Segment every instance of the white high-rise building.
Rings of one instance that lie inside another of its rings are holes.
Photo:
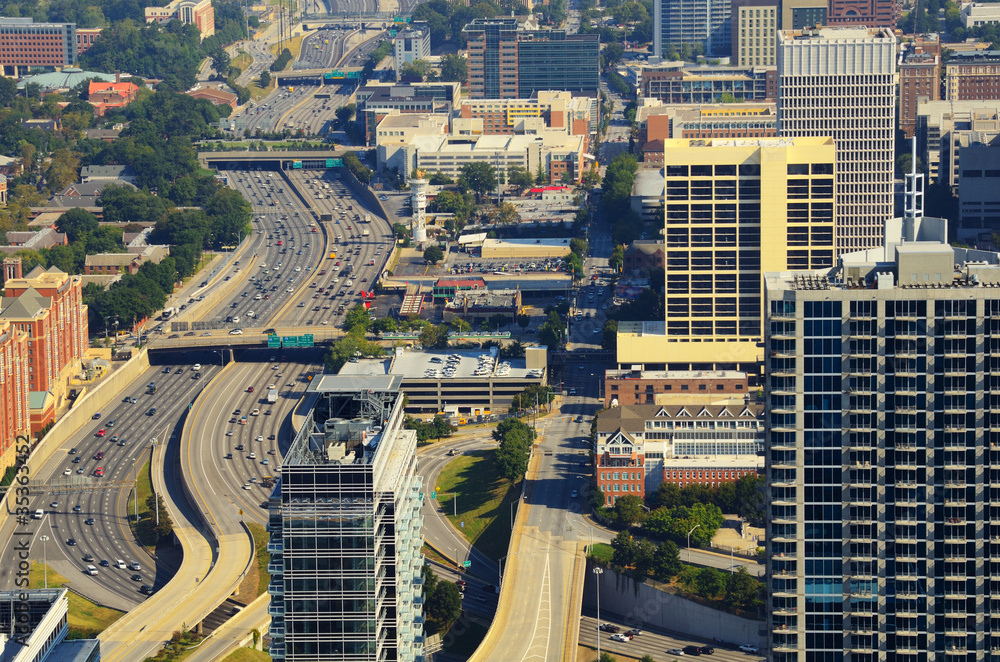
[[[778,94],[777,102],[779,135],[788,137],[807,136],[832,136],[836,143],[836,248],[839,253],[881,246],[884,223],[893,216],[894,137],[895,125],[895,67],[896,39],[889,28],[866,29],[853,27],[779,31],[777,52]]]
[[[416,433],[403,428],[403,396],[400,376],[355,376],[323,375],[312,381],[309,391],[316,399],[285,457],[279,482],[269,500],[270,604],[270,658],[287,662],[423,662],[424,656],[423,634],[421,479],[416,472]]]

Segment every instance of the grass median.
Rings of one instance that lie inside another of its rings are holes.
[[[129,516],[132,520],[136,537],[139,543],[152,552],[155,548],[157,541],[155,531],[155,514],[146,503],[153,494],[150,467],[150,461],[147,460],[139,470],[136,484],[138,496],[138,519],[135,518],[136,506],[135,502],[127,504]]]
[[[83,639],[95,637],[124,615],[124,612],[100,606],[81,596],[71,591],[68,594],[68,613],[69,639]],[[49,588],[59,588],[69,583],[67,579],[40,562],[33,562],[29,572],[29,588],[34,589],[44,588],[47,574],[47,584]]]
[[[436,489],[440,506],[448,518],[478,550],[494,560],[498,560],[506,554],[509,546],[512,504],[517,502],[520,491],[520,483],[513,483],[501,477],[496,470],[494,448],[480,451],[469,451],[450,462],[439,474]]]
[[[252,523],[247,524],[253,536],[255,549],[257,580],[257,596],[261,595],[266,592],[268,584],[270,583],[270,576],[267,570],[267,566],[270,559],[270,555],[267,551],[267,544],[269,539],[269,535],[263,525]]]
[[[240,648],[223,658],[223,662],[270,662],[271,659],[268,653],[250,648]]]

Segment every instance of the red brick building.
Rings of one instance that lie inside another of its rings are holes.
[[[991,100],[1000,99],[1000,55],[995,51],[986,51],[982,52],[964,52],[952,53],[945,65],[945,80],[946,98],[950,101],[973,100]]]
[[[747,373],[736,371],[698,371],[606,370],[604,382],[604,407],[649,404],[710,404],[721,399],[734,398],[744,398],[749,392]]]
[[[29,409],[30,387],[28,379],[28,334],[19,330],[10,321],[0,320],[0,466],[5,468],[14,464],[17,453],[15,443],[19,435],[29,436],[32,431]]]
[[[19,258],[4,259],[5,293],[0,309],[0,320],[10,322],[13,328],[28,334],[27,349],[28,380],[30,391],[51,391],[55,397],[53,405],[56,409],[65,397],[69,377],[79,368],[89,346],[87,309],[82,300],[82,280],[80,276],[70,276],[54,267],[46,270],[39,266],[25,277],[21,276],[21,263]]]
[[[130,82],[121,82],[119,73],[115,73],[116,82],[103,82],[91,80],[88,89],[88,101],[95,107],[95,115],[103,116],[108,109],[123,108],[134,101],[139,90],[138,86]]]
[[[596,427],[595,470],[596,482],[604,494],[606,505],[611,506],[623,494],[643,498],[664,482],[673,482],[682,487],[698,483],[712,487],[737,480],[748,473],[764,473],[764,449],[763,407],[755,404],[690,404],[614,406],[599,413]]]
[[[913,137],[916,128],[917,108],[920,103],[940,100],[940,76],[941,72],[940,45],[938,34],[920,36],[911,43],[904,53],[904,59],[900,66],[899,126],[907,138]]]
[[[623,269],[624,273],[639,272],[647,274],[652,270],[658,268],[664,268],[665,251],[663,242],[654,240],[634,240],[623,253]]]
[[[901,8],[898,0],[830,0],[828,8],[827,25],[832,26],[864,26],[869,28],[884,27],[895,28],[897,21],[901,15]]]

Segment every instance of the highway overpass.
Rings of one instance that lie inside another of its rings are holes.
[[[327,165],[327,160],[340,159],[351,150],[339,149],[323,150],[254,151],[206,151],[198,153],[199,164],[203,167],[221,170],[248,170],[252,169],[273,170],[293,170],[295,162],[301,162],[301,169],[323,169],[340,166]]]

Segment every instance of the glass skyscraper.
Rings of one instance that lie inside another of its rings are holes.
[[[325,375],[314,380],[309,390],[317,399],[290,448],[281,468],[281,478],[269,500],[271,603],[271,658],[299,662],[357,661],[374,662],[418,662],[424,659],[422,612],[420,478],[416,473],[416,439],[414,431],[403,429],[403,397],[398,376],[348,377]]]
[[[936,241],[894,241],[882,249],[846,255],[838,268],[827,271],[770,273],[765,276],[766,316],[768,499],[768,631],[771,662],[1000,660],[1000,314],[1000,254],[949,247],[944,230]]]

